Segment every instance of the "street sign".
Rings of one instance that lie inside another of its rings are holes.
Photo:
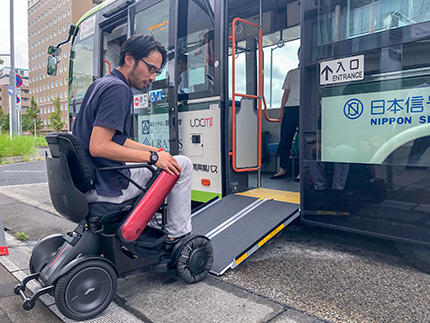
[[[349,57],[345,58],[332,60],[328,61],[324,61],[320,63],[320,85],[324,85],[331,84],[356,81],[364,79],[364,55],[359,55],[357,56]]]
[[[16,90],[16,98],[17,108],[18,110],[21,109],[21,90],[22,89],[18,88]]]
[[[16,87],[18,88],[22,86],[23,82],[23,81],[20,75],[18,74],[16,74]]]
[[[13,96],[13,87],[12,86],[8,86],[8,94],[9,96]]]

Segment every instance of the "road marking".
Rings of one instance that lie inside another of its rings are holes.
[[[3,173],[44,173],[44,171],[37,171],[21,170],[23,171],[18,170],[16,171],[0,171]]]

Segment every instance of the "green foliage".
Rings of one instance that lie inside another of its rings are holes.
[[[1,130],[0,133],[3,132],[8,132],[9,130],[9,115],[4,113],[0,105],[0,126]]]
[[[18,240],[23,241],[28,239],[30,237],[24,232],[18,232],[15,234],[15,238]]]
[[[48,145],[46,141],[45,137],[41,136],[37,136],[34,141],[35,146],[40,147],[48,147]]]
[[[51,112],[49,119],[50,121],[51,126],[53,127],[56,132],[58,132],[62,131],[62,130],[65,125],[65,124],[62,120],[62,112],[60,108],[60,99],[57,97],[52,101],[55,107],[55,111]]]
[[[30,107],[26,108],[26,112],[22,117],[22,125],[23,131],[30,131],[34,136],[34,121],[32,120],[36,119],[36,132],[38,132],[43,126],[42,121],[39,116],[40,110],[37,106],[37,104],[34,99],[34,97],[32,97],[30,103]]]
[[[36,147],[43,146],[48,146],[44,137],[38,137],[35,139],[31,136],[14,136],[11,141],[9,135],[4,134],[0,136],[0,158],[3,157],[21,156],[30,155],[34,154],[36,150]]]

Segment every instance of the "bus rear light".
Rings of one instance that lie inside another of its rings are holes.
[[[210,186],[210,180],[208,179],[202,179],[201,182],[202,185],[205,186]]]

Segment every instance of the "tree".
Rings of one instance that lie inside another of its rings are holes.
[[[34,119],[36,119],[36,132],[40,130],[43,126],[42,121],[39,116],[40,110],[37,105],[37,104],[34,99],[34,97],[31,97],[30,106],[26,110],[22,117],[22,125],[23,131],[30,131],[34,136]]]
[[[55,111],[51,112],[49,119],[52,127],[53,127],[56,132],[60,132],[63,128],[65,124],[66,123],[62,121],[62,112],[60,108],[60,100],[58,97],[53,100],[52,101],[55,107]]]
[[[8,131],[9,129],[9,114],[5,114],[3,111],[1,105],[0,107],[0,127],[2,132],[4,131]]]

